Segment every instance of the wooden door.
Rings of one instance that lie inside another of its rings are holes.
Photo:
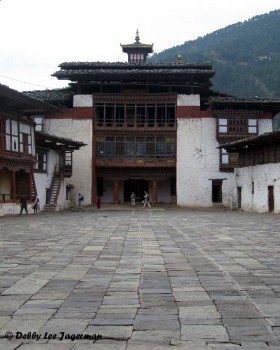
[[[222,203],[222,180],[212,180],[212,203]]]
[[[237,201],[238,209],[241,209],[242,201],[242,187],[237,187]]]
[[[148,181],[146,181],[140,178],[133,178],[135,179],[131,179],[124,181],[124,201],[126,202],[130,202],[130,197],[132,192],[134,192],[136,197],[137,202],[143,198],[144,191],[148,191],[149,190],[148,185]]]
[[[274,186],[268,186],[268,208],[269,212],[273,212],[274,210]]]

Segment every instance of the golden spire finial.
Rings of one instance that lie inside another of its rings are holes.
[[[137,29],[135,38],[136,42],[139,42],[140,40],[138,29]]]

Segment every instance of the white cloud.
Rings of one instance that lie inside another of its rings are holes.
[[[51,76],[57,69],[60,63],[67,61],[126,61],[126,55],[121,52],[120,43],[124,44],[134,42],[136,29],[139,29],[141,42],[148,43],[154,43],[154,49],[157,53],[172,46],[178,45],[234,23],[246,20],[254,16],[272,11],[280,7],[279,0],[251,0],[230,2],[223,0],[205,0],[195,1],[179,0],[172,2],[159,2],[155,0],[143,0],[139,2],[133,2],[129,0],[105,0],[98,2],[90,0],[1,0],[0,5],[0,28],[1,36],[0,59],[0,83],[4,84],[21,91],[37,89],[35,85],[30,85],[3,78],[4,76],[51,88],[66,86],[68,82],[62,82]]]

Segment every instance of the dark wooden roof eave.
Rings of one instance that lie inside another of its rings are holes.
[[[70,80],[69,86],[72,83],[86,83],[100,84],[104,83],[108,84],[115,83],[119,83],[123,84],[139,82],[151,83],[155,83],[160,82],[164,84],[176,83],[183,83],[196,81],[201,82],[210,81],[214,74],[207,72],[202,72],[198,74],[191,73],[187,74],[177,73],[179,74],[168,73],[170,74],[141,74],[133,75],[129,74],[109,75],[104,74],[88,75],[74,75],[62,76],[56,77],[60,80]]]
[[[39,147],[48,148],[57,150],[61,149],[72,150],[77,150],[86,145],[85,143],[68,139],[61,137],[52,135],[42,132],[36,131],[35,134],[36,146]]]
[[[55,104],[72,100],[74,92],[70,89],[72,88],[67,87],[67,88],[58,89],[44,90],[38,90],[28,91],[22,92],[25,94],[31,97],[33,97],[47,102],[51,104]]]
[[[213,97],[209,99],[209,103],[213,110],[218,109],[221,107],[226,108],[248,108],[252,107],[264,110],[276,111],[280,111],[280,98],[270,98],[264,97],[260,98],[256,97],[246,97],[226,96],[228,97],[222,96],[217,97]]]
[[[149,70],[158,69],[177,69],[175,68],[183,69],[181,68],[190,69],[203,69],[212,70],[212,64],[209,62],[194,62],[186,61],[188,62],[180,61],[182,62],[174,61],[169,62],[167,61],[161,61],[157,62],[147,62],[143,63],[125,62],[64,62],[59,65],[61,71],[74,70],[79,70],[83,69],[86,70],[109,69],[113,70],[128,69],[151,69]]]
[[[153,51],[153,46],[151,45],[136,45],[130,44],[132,45],[122,45],[122,48],[124,53],[128,53],[132,51],[130,50],[138,50],[142,52],[152,53]]]
[[[280,130],[272,132],[271,132],[248,138],[247,138],[232,142],[221,145],[217,148],[223,148],[227,150],[229,152],[234,152],[236,153],[241,152],[247,150],[251,148],[257,148],[271,145],[280,144]]]
[[[97,81],[104,80],[121,80],[129,78],[130,79],[151,79],[151,77],[159,79],[162,79],[162,77],[169,77],[167,78],[173,77],[177,79],[183,80],[187,78],[195,76],[211,78],[215,75],[214,71],[204,70],[181,70],[151,71],[147,70],[147,71],[140,70],[136,71],[127,70],[125,71],[105,71],[83,72],[75,71],[61,72],[57,72],[53,74],[57,79],[66,80],[76,81],[81,80],[86,80],[88,81],[93,80]]]
[[[33,113],[33,112],[38,113],[38,111],[46,113],[47,112],[60,112],[60,109],[46,102],[33,97],[28,96],[23,93],[19,92],[1,84],[0,85],[0,96],[1,104],[7,107],[7,108],[11,108],[15,110],[19,110],[29,115]]]

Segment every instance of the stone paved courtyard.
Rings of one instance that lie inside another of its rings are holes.
[[[191,210],[175,208],[129,209],[121,210],[100,209],[48,214],[0,217],[0,324],[1,330],[0,349],[39,350],[84,350],[88,349],[105,350],[155,350],[178,349],[183,350],[280,349],[280,239],[279,228],[280,216],[276,214],[263,214],[218,210]]]

